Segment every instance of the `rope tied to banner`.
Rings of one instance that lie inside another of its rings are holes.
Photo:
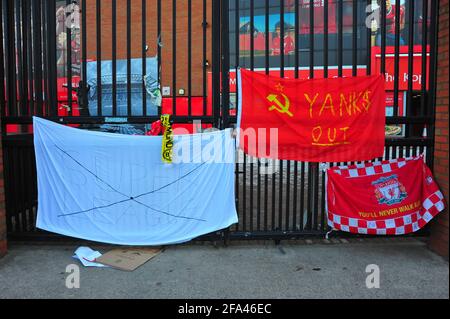
[[[173,141],[174,143],[173,132],[172,127],[170,121],[170,115],[168,114],[163,114],[165,115],[161,115],[160,119],[162,127],[164,127],[164,132],[162,142],[162,161],[169,164],[172,163],[173,151]]]

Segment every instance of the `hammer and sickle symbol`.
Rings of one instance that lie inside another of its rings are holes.
[[[284,113],[293,118],[293,114],[289,111],[290,105],[290,101],[288,97],[284,94],[280,93],[281,95],[284,99],[284,104],[279,101],[278,96],[277,94],[272,94],[268,95],[266,99],[273,104],[269,107],[269,111],[271,111],[275,110],[283,114]]]

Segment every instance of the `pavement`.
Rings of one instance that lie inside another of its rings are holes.
[[[315,241],[309,240],[286,242],[276,245],[272,241],[254,243],[246,242],[231,242],[228,247],[206,243],[195,243],[166,247],[163,252],[133,272],[127,272],[110,268],[85,268],[70,257],[79,244],[53,245],[12,244],[7,255],[0,260],[0,298],[108,298],[165,298],[216,298],[221,299],[262,298],[266,299],[337,298],[449,298],[449,265],[447,261],[431,252],[423,241],[412,238],[402,240],[386,239]],[[66,267],[72,263],[80,266],[80,288],[66,288]],[[366,273],[366,267],[371,264],[378,265],[380,275],[379,288],[366,288],[366,277],[375,273]],[[91,246],[104,253],[112,247]]]

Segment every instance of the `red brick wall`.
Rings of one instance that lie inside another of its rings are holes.
[[[439,16],[438,49],[437,84],[436,123],[434,173],[437,181],[446,198],[447,204],[450,203],[449,198],[449,0],[440,1]],[[444,257],[448,258],[449,254],[449,214],[448,209],[436,217],[431,227],[431,235],[429,243],[430,248]]]
[[[3,166],[3,164],[2,143],[0,143],[0,257],[3,256],[6,252],[6,229],[5,212],[4,189]],[[0,126],[0,137],[1,135],[1,124]]]
[[[199,96],[203,95],[203,63],[203,29],[202,25],[203,17],[203,0],[192,0],[192,49],[191,53],[192,69],[192,96]],[[177,40],[176,51],[176,74],[177,90],[183,88],[187,95],[188,85],[187,79],[188,75],[188,33],[188,0],[177,0],[176,33]],[[163,45],[161,49],[161,85],[172,87],[172,62],[173,58],[172,37],[172,1],[161,1],[161,36]],[[112,6],[111,1],[101,1],[101,42],[102,60],[108,60],[112,58]],[[132,0],[131,5],[131,58],[142,58],[142,1]],[[148,48],[147,57],[155,56],[157,52],[157,0],[146,0],[146,35]],[[117,0],[117,59],[127,59],[127,25],[126,0]],[[96,27],[96,1],[89,1],[87,8],[87,58],[97,60],[96,53],[97,40]],[[210,3],[208,0],[207,15],[207,23],[208,21],[206,48],[207,55],[206,59],[211,63],[211,10]],[[210,66],[207,71],[211,71]]]

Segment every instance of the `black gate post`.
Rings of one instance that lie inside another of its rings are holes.
[[[222,66],[221,70],[222,86],[222,119],[221,128],[223,129],[229,127],[229,112],[230,108],[229,83],[230,58],[229,43],[229,0],[222,0],[221,13],[222,26],[221,31],[222,38],[221,39],[221,52]]]
[[[220,75],[221,53],[221,23],[220,19],[221,15],[221,1],[213,0],[212,3],[212,104],[213,126],[219,129],[220,125],[220,103],[221,99],[220,94]]]
[[[11,1],[5,1],[4,4],[3,16],[4,18],[4,29],[5,27],[4,36],[6,56],[6,80],[7,102],[8,116],[17,116],[17,100],[16,85],[17,87],[16,78],[16,55],[14,34],[15,32],[14,9],[14,3]],[[6,129],[5,132],[6,135]]]
[[[220,115],[221,113],[220,128],[223,129],[229,127],[229,111],[230,107],[229,86],[230,55],[229,48],[229,0],[221,0],[221,43],[221,48],[220,52],[221,62],[221,108]],[[223,231],[224,246],[228,245],[230,230],[230,226]]]
[[[46,12],[46,20],[47,44],[47,59],[46,64],[48,78],[46,79],[47,83],[47,89],[45,98],[49,109],[48,111],[50,116],[57,116],[58,112],[57,111],[57,71],[56,38],[56,5],[55,1],[48,1],[45,6]]]

